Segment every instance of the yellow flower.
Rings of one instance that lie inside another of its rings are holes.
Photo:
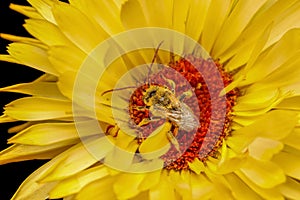
[[[8,55],[0,55],[0,60],[22,64],[43,71],[44,75],[30,83],[23,83],[3,88],[0,91],[24,93],[31,96],[16,100],[5,106],[0,122],[26,121],[21,125],[11,128],[10,132],[17,133],[7,141],[12,145],[0,153],[0,164],[35,159],[51,159],[47,163],[30,175],[22,184],[12,199],[118,199],[298,199],[300,195],[300,162],[299,133],[300,55],[300,2],[296,0],[207,0],[203,1],[181,0],[119,0],[111,1],[79,0],[66,3],[55,0],[28,0],[32,7],[11,4],[11,8],[29,17],[24,26],[33,38],[1,34],[2,38],[13,41],[8,48]]]

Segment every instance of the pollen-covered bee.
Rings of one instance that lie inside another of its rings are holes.
[[[199,125],[199,121],[198,119],[188,105],[187,105],[182,101],[187,97],[192,97],[192,91],[188,91],[183,93],[177,97],[175,94],[175,90],[174,85],[170,84],[171,85],[171,89],[166,86],[159,85],[150,83],[150,75],[153,62],[157,55],[158,50],[161,44],[160,43],[155,52],[154,57],[150,66],[147,79],[148,82],[143,84],[148,87],[143,88],[142,96],[143,106],[135,106],[133,109],[141,111],[144,110],[149,110],[150,116],[147,118],[143,118],[137,125],[141,127],[153,121],[161,119],[165,119],[169,121],[172,125],[172,131],[167,132],[167,136],[169,140],[179,152],[179,144],[176,138],[179,129],[187,131],[191,131],[195,130]],[[103,95],[106,93],[116,91],[128,89],[136,87],[130,85],[129,87],[119,88],[106,91],[101,95]],[[172,82],[171,80],[167,80],[164,76],[165,82]],[[163,77],[163,75],[160,76]]]

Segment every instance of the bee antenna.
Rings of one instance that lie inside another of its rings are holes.
[[[115,91],[119,91],[127,89],[137,88],[134,86],[129,86],[127,87],[112,89],[108,90],[103,92],[101,95],[102,96],[103,96],[108,93]]]
[[[156,58],[158,54],[159,49],[162,44],[164,41],[161,41],[158,45],[156,49],[155,48],[155,52],[149,68],[148,75],[148,83],[147,83],[149,87],[150,83],[150,77],[149,79],[152,69],[152,67]]]

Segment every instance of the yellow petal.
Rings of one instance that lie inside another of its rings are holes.
[[[286,178],[284,172],[275,164],[269,161],[260,161],[249,157],[244,167],[241,168],[241,171],[252,181],[259,186],[263,188],[272,188],[280,184],[285,182]]]
[[[81,190],[79,192],[76,196],[75,199],[78,200],[86,200],[99,199],[99,198],[107,200],[113,199],[117,199],[112,187],[114,183],[115,179],[116,181],[115,177],[108,177],[106,178],[94,181],[87,185]]]
[[[6,105],[4,113],[13,118],[20,120],[29,121],[33,121],[51,119],[55,119],[72,117],[72,107],[71,102],[67,101],[60,100],[56,100],[44,98],[30,97],[26,97],[24,98],[18,99]]]
[[[250,188],[249,188],[247,184],[239,178],[239,177],[232,173],[228,173],[230,174],[225,175],[225,177],[230,184],[231,189],[234,197],[235,197],[235,199],[254,200],[261,200],[261,197],[257,194]]]
[[[189,36],[193,39],[197,41],[199,40],[204,26],[207,15],[207,13],[211,2],[210,0],[208,1],[191,1],[191,3],[189,8],[188,15],[186,21],[186,30],[185,34]]]
[[[282,140],[284,143],[290,146],[299,150],[300,150],[300,145],[299,147],[300,141],[300,130],[299,128],[295,128],[287,137]]]
[[[280,91],[275,89],[276,90],[272,90],[266,89],[268,90],[259,90],[248,92],[244,95],[239,97],[237,100],[237,105],[234,106],[234,110],[237,111],[246,111],[258,109],[262,109],[267,107],[271,105],[272,103],[276,101],[280,94]]]
[[[300,162],[299,155],[293,153],[298,151],[296,150],[293,151],[295,152],[281,152],[273,157],[272,161],[273,161],[284,170],[285,173],[290,176],[297,179],[300,179]]]
[[[70,5],[66,4],[56,4],[52,9],[53,14],[60,30],[74,43],[79,47],[85,52],[88,53],[102,41],[107,37],[106,33],[102,30],[100,26],[96,25],[89,20],[84,14],[77,9]]]
[[[235,152],[240,152],[246,148],[253,140],[256,136],[264,137],[277,140],[286,137],[293,129],[297,122],[297,118],[295,113],[287,111],[279,110],[274,110],[267,113],[253,123],[247,126],[232,132],[232,136],[227,139],[227,143]]]
[[[33,81],[35,82],[18,84],[2,88],[0,88],[0,92],[14,92],[18,93],[27,94],[35,96],[43,97],[48,98],[62,100],[66,100],[66,97],[63,96],[58,89],[57,84],[54,82],[43,82]]]
[[[276,29],[281,29],[278,33],[283,34],[287,30],[295,25],[291,23],[284,24],[292,19],[286,15],[291,14],[291,9],[296,6],[294,5],[297,0],[287,0],[285,1],[277,1],[270,5],[266,4],[266,9],[260,9],[257,14],[252,21],[240,35],[238,39],[226,52],[222,54],[221,58],[221,62],[224,62],[239,52],[243,52],[244,55],[249,55],[252,50],[253,46],[256,42],[259,37],[269,24],[274,22],[274,26],[272,32]],[[269,41],[265,47],[266,48],[276,42],[279,38],[275,41],[272,37]],[[282,26],[283,24],[290,28],[285,28]],[[273,33],[271,33],[271,36],[274,37]],[[282,23],[282,25],[279,24]],[[244,39],[247,38],[247,40]]]
[[[48,58],[51,63],[57,71],[61,74],[63,74],[68,71],[77,71],[83,62],[86,56],[86,54],[79,49],[75,47],[71,46],[53,46],[49,48],[48,53]]]
[[[147,22],[141,4],[136,0],[131,0],[126,2],[122,5],[121,14],[120,13],[122,23],[126,29],[136,28],[140,27],[147,26]]]
[[[82,0],[77,1],[79,0],[73,1],[75,0],[69,0],[70,4],[80,9],[80,11],[84,12],[84,14],[88,16],[90,20],[95,20],[108,34],[112,35],[123,31],[123,27],[120,20],[120,10],[115,3],[116,2],[110,1],[104,1],[90,0],[86,1]]]
[[[58,1],[56,0],[28,0],[28,1],[43,17],[47,20],[55,24],[55,20],[52,13],[52,8],[54,4],[58,3]]]
[[[80,143],[62,154],[59,155],[60,160],[54,168],[48,170],[47,172],[41,179],[42,182],[45,182],[57,180],[61,180],[71,176],[91,166],[97,162],[104,158],[107,153],[112,150],[113,146],[108,140],[108,139],[104,137],[100,138],[91,138],[85,141],[84,145]]]
[[[170,141],[169,141],[167,136],[167,132],[170,131],[171,125],[170,123],[166,122],[155,130],[140,146],[139,148],[139,152],[141,153],[144,158],[148,159],[157,158],[164,154],[169,150],[170,146]]]
[[[51,189],[56,185],[56,182],[48,183],[44,184],[40,183],[37,182],[39,178],[43,175],[45,171],[53,165],[56,161],[57,160],[53,159],[38,169],[26,178],[26,179],[18,189],[16,193],[14,195],[11,200],[20,200],[27,199],[36,200],[47,199],[49,194],[48,194]]]
[[[289,31],[288,31],[279,42],[272,47],[267,50],[267,52],[262,55],[261,56],[253,67],[247,72],[245,80],[239,85],[241,86],[256,82],[262,79],[284,64],[298,52],[300,43],[299,44],[300,38],[300,29],[294,29]],[[287,52],[286,49],[290,49]],[[290,60],[294,62],[294,59]],[[277,56],[280,55],[282,56]]]
[[[175,200],[177,199],[175,195],[175,191],[173,186],[171,182],[168,179],[170,178],[164,173],[163,172],[160,180],[160,184],[156,185],[154,188],[150,189],[149,194],[150,200],[159,200],[164,199]]]
[[[203,199],[203,200],[207,199],[211,199],[212,194],[213,190],[213,184],[202,174],[197,175],[192,173],[191,174],[192,195],[192,199],[194,200]]]
[[[300,183],[297,181],[289,177],[288,177],[286,182],[283,184],[279,186],[279,189],[282,194],[286,197],[291,199],[295,199],[295,200],[299,198],[300,194]]]
[[[175,0],[173,3],[173,14],[172,28],[175,30],[179,31],[183,33],[185,33],[186,27],[186,20],[188,13],[188,12],[190,8],[191,0],[183,1],[179,0]]]
[[[228,0],[214,0],[210,3],[204,25],[203,30],[201,37],[201,43],[207,52],[210,52],[214,44],[216,38],[219,33],[220,30],[226,17],[229,13],[232,1]]]
[[[36,38],[47,45],[51,46],[56,45],[72,45],[72,44],[62,33],[57,26],[47,21],[43,20],[32,19],[28,19],[24,21],[27,22],[23,25],[29,33]]]
[[[22,64],[22,63],[10,55],[1,54],[3,55],[1,55],[0,53],[0,61],[2,61],[18,64]]]
[[[162,171],[160,169],[152,172],[145,173],[145,177],[142,181],[138,187],[138,190],[141,191],[149,190],[151,188],[157,185],[158,184],[159,184],[160,179]]]
[[[106,168],[102,165],[101,165],[86,170],[81,172],[78,174],[69,178],[65,179],[61,181],[50,191],[49,196],[51,198],[55,199],[64,197],[77,193],[84,187],[90,183],[96,180],[101,179],[109,175],[109,174]]]
[[[188,163],[190,169],[194,172],[199,175],[201,172],[205,171],[205,167],[203,163],[204,162],[202,162],[197,158],[196,157],[193,161]]]
[[[258,137],[250,144],[248,148],[249,150],[249,155],[257,159],[262,160],[270,160],[274,154],[276,154],[282,150],[284,146],[281,142],[275,140],[264,138]]]
[[[9,45],[8,50],[9,54],[23,64],[47,73],[54,75],[58,75],[58,73],[53,67],[49,61],[47,57],[47,52],[43,49],[33,45],[18,43],[13,43]]]
[[[113,185],[115,193],[118,199],[126,199],[131,198],[137,195],[140,191],[138,190],[139,186],[144,179],[145,178],[145,174],[141,173],[134,174],[134,173],[124,173],[117,177],[117,179]],[[126,183],[126,187],[124,187],[124,183]]]
[[[14,10],[28,17],[35,19],[40,19],[44,18],[37,12],[37,10],[29,6],[24,6],[11,3],[9,7],[13,10]]]
[[[258,10],[266,1],[267,0],[256,0],[254,1],[238,1],[232,12],[231,12],[229,16],[225,21],[218,36],[215,43],[213,53],[217,57],[219,57],[221,53],[225,51],[238,37]]]
[[[278,190],[277,188],[272,188],[270,189],[266,188],[262,188],[258,186],[247,178],[244,174],[238,171],[236,171],[235,174],[249,187],[258,194],[264,199],[280,200],[284,200],[284,198]]]
[[[250,49],[253,51],[249,51],[248,49],[240,49],[234,57],[230,59],[230,60],[227,65],[226,63],[226,68],[229,70],[233,70],[238,68],[244,65],[245,63],[245,67],[239,72],[240,75],[244,77],[253,66],[262,52],[269,38],[269,36],[273,26],[273,22],[272,24],[268,25],[261,35],[259,37],[256,42],[252,43]],[[247,45],[245,48],[249,48]]]
[[[296,96],[294,97],[293,97],[285,99],[276,106],[276,108],[282,109],[293,110],[300,110],[300,96]]]
[[[59,143],[45,146],[37,146],[29,145],[15,144],[0,152],[0,164],[4,164],[13,162],[17,162],[21,161],[39,159],[50,159],[67,149],[73,143],[63,142]]]
[[[42,145],[40,146],[53,144],[64,141],[69,141],[72,143],[79,140],[79,138],[75,124],[71,123],[41,123],[29,127],[15,135],[8,140],[9,143],[15,143],[31,145]],[[82,122],[81,125],[83,125]]]
[[[0,116],[0,123],[14,122],[19,120],[12,118],[11,117],[6,115],[7,114],[4,114]]]
[[[17,36],[9,34],[0,33],[0,37],[7,40],[15,42],[19,42],[33,45],[41,45],[41,42],[38,40],[33,38],[27,37]]]

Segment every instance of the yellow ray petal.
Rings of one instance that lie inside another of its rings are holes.
[[[299,198],[300,194],[300,183],[297,181],[289,177],[288,176],[286,183],[283,184],[279,186],[279,189],[282,194],[286,197],[291,199],[295,199]]]
[[[198,41],[202,32],[205,22],[207,15],[208,10],[211,3],[211,1],[209,0],[207,1],[191,1],[191,3],[189,8],[188,15],[186,21],[186,30],[185,34],[189,36],[195,40]]]
[[[253,140],[256,136],[264,137],[277,140],[286,137],[293,129],[297,122],[297,117],[295,113],[287,111],[279,110],[275,110],[266,114],[259,119],[255,121],[251,124],[247,126],[232,132],[232,136],[227,139],[227,143],[235,152],[240,152],[246,148]]]
[[[52,13],[52,9],[53,5],[58,3],[58,0],[28,0],[28,1],[43,17],[47,20],[55,24],[56,23]]]
[[[138,0],[131,0],[126,2],[122,5],[121,14],[120,13],[122,23],[126,29],[137,28],[145,26],[147,26],[147,21],[141,5]]]
[[[53,67],[49,61],[47,57],[47,52],[43,49],[33,45],[18,43],[13,43],[9,45],[8,50],[9,54],[23,64],[47,73],[54,75],[58,75],[58,73]]]
[[[20,120],[31,121],[51,119],[55,119],[71,117],[72,115],[72,107],[71,102],[67,101],[60,100],[56,100],[44,98],[32,97],[27,97],[19,99],[18,99],[6,105],[4,113],[13,118]]]
[[[90,183],[96,180],[101,179],[109,175],[109,174],[106,168],[102,165],[101,165],[86,170],[81,172],[78,174],[69,178],[65,179],[61,181],[50,191],[49,196],[51,198],[55,199],[60,198],[74,194],[78,193],[81,189]]]
[[[257,137],[249,146],[249,155],[259,160],[270,160],[274,154],[276,154],[282,150],[284,146],[281,142],[278,141],[265,138]]]
[[[1,33],[0,32],[0,37],[7,40],[15,42],[19,42],[33,45],[41,45],[41,42],[39,40],[27,37],[17,36],[9,34]]]
[[[205,167],[203,162],[202,162],[197,158],[196,157],[193,161],[188,163],[190,169],[194,172],[199,175],[201,172],[204,172],[206,167]]]
[[[212,199],[218,200],[229,199],[234,199],[233,195],[229,188],[225,185],[221,183],[216,182],[212,183],[214,184],[215,190],[211,192],[213,193],[212,195]]]
[[[37,10],[29,6],[24,6],[11,3],[9,6],[11,9],[16,11],[28,17],[35,19],[40,19],[44,18],[37,12]]]
[[[276,101],[280,94],[280,91],[278,90],[272,90],[267,89],[263,90],[259,90],[248,92],[244,95],[239,97],[237,100],[237,105],[234,106],[234,110],[239,112],[240,111],[248,111],[257,109],[261,109],[265,108],[269,106],[275,101]]]
[[[280,41],[272,47],[268,49],[268,51],[262,55],[261,56],[252,68],[247,72],[245,80],[239,85],[241,86],[256,82],[262,79],[277,69],[284,64],[291,59],[290,62],[292,62],[295,60],[293,56],[299,57],[299,55],[297,56],[295,55],[299,52],[300,38],[300,29],[293,29],[286,33]],[[287,52],[286,49],[290,49]],[[282,56],[277,56],[280,55]]]
[[[216,38],[226,17],[229,13],[232,1],[228,0],[214,0],[210,3],[204,25],[203,30],[201,37],[200,44],[204,47],[207,52],[210,52],[214,44]]]
[[[103,1],[91,0],[85,1],[83,0],[79,1],[69,0],[70,4],[73,5],[82,11],[84,14],[88,16],[90,20],[94,20],[96,22],[110,35],[112,35],[123,31],[123,27],[120,20],[120,10],[117,6],[113,1]]]
[[[27,22],[23,25],[29,33],[36,38],[47,45],[51,46],[56,45],[72,45],[72,44],[62,33],[57,26],[47,21],[43,20],[32,19],[28,19],[24,21]]]
[[[191,173],[191,177],[192,193],[192,199],[194,200],[201,199],[205,200],[207,199],[211,199],[213,190],[213,185],[206,177],[201,174],[198,175]]]
[[[1,54],[3,55],[1,55],[0,53],[0,61],[2,61],[18,64],[22,64],[22,63],[10,55]]]
[[[139,185],[138,188],[139,191],[144,191],[148,190],[153,187],[157,185],[158,184],[159,184],[160,179],[162,171],[160,170],[156,170],[156,171],[145,173],[145,177]]]
[[[235,7],[228,17],[225,21],[216,40],[213,50],[213,54],[218,58],[221,54],[223,52],[237,39],[239,35],[245,28],[249,22],[258,10],[266,1],[267,0],[256,0],[254,1],[238,1]]]
[[[12,118],[9,116],[5,114],[4,114],[0,116],[0,123],[14,122],[19,120]]]
[[[245,49],[240,49],[234,57],[229,60],[228,64],[226,64],[226,68],[229,72],[230,71],[237,69],[245,64],[245,67],[238,73],[242,76],[245,76],[255,63],[262,52],[268,40],[271,31],[274,23],[270,23],[262,33],[257,40],[257,41],[249,45],[252,47],[246,46],[245,45]],[[247,50],[250,49],[252,50]]]
[[[272,160],[273,161],[284,170],[285,173],[290,176],[299,180],[300,178],[300,162],[299,155],[289,152],[285,152],[283,151],[274,156]]]
[[[287,137],[282,140],[284,143],[297,149],[300,150],[300,128],[298,127],[299,128],[295,128]]]
[[[67,100],[65,96],[62,95],[58,89],[57,84],[54,82],[41,82],[33,81],[35,82],[18,84],[2,88],[0,88],[0,92],[14,92],[18,93],[27,94],[35,96],[49,98],[54,99]]]
[[[54,144],[60,142],[66,141],[70,141],[71,143],[75,143],[71,141],[77,141],[80,139],[79,138],[76,127],[73,123],[41,123],[29,127],[12,137],[8,140],[8,143],[15,143],[31,145],[42,145],[40,146]],[[83,125],[82,122],[81,125]]]
[[[167,132],[170,131],[171,125],[169,122],[166,122],[155,130],[140,146],[139,148],[139,152],[142,153],[142,156],[148,159],[157,158],[164,154],[169,150],[170,146],[170,141],[169,141],[167,136]]]
[[[280,109],[295,110],[300,110],[300,96],[296,96],[294,97],[293,97],[285,99],[276,106],[276,108]]]
[[[271,24],[275,18],[277,22],[280,21],[284,21],[288,18],[283,16],[289,13],[288,9],[293,6],[297,0],[287,0],[285,1],[277,1],[272,5],[266,9],[261,9],[253,19],[252,21],[240,35],[238,39],[226,52],[222,54],[220,62],[224,62],[234,55],[243,50],[243,53],[247,55],[252,49],[253,43],[255,43],[259,37],[269,24]],[[275,22],[274,23],[274,27],[276,27],[278,23]],[[285,31],[289,29],[281,29]],[[279,32],[283,34],[283,31]],[[247,40],[243,39],[247,37]],[[270,47],[271,43],[268,43]],[[265,46],[266,49],[268,46]]]
[[[124,173],[120,175],[119,175],[116,180],[113,186],[115,193],[118,199],[126,199],[131,198],[139,194],[140,191],[138,189],[139,186],[144,179],[145,178],[145,174],[141,173],[137,174],[128,173]],[[124,182],[125,183],[127,184],[125,188],[124,186]]]
[[[85,52],[88,53],[102,41],[109,36],[101,29],[101,27],[91,22],[84,14],[74,7],[70,5],[66,4],[56,4],[52,9],[53,14],[60,30],[74,43],[79,47]]]
[[[18,189],[16,193],[14,195],[11,200],[31,199],[32,200],[39,200],[48,198],[49,192],[56,184],[56,182],[43,184],[41,183],[37,183],[37,181],[44,173],[49,168],[53,165],[54,165],[56,161],[57,160],[53,159],[52,160],[45,164],[34,172],[29,176],[26,179]]]
[[[258,185],[259,187],[264,188],[273,188],[278,185],[285,182],[286,178],[283,170],[275,164],[273,162],[267,161],[260,161],[249,157],[245,165],[240,169],[245,175],[247,177],[254,183]]]
[[[13,162],[17,162],[21,161],[39,159],[50,159],[67,149],[73,143],[65,142],[61,142],[63,143],[52,144],[54,145],[41,146],[25,145],[19,144],[15,144],[0,152],[0,164],[4,164]]]
[[[185,33],[186,27],[186,21],[187,17],[191,2],[191,0],[184,1],[176,0],[174,1],[173,2],[173,10],[172,19],[173,17],[172,24],[172,28],[175,30],[179,31],[183,33]]]
[[[113,146],[108,140],[107,138],[103,137],[101,138],[92,138],[86,141],[84,145],[80,144],[75,146],[68,151],[63,154],[59,155],[60,161],[56,166],[48,171],[41,179],[42,182],[47,182],[57,180],[61,180],[71,176],[91,166],[102,159],[108,152],[112,150]]]
[[[262,188],[258,186],[248,179],[242,172],[238,171],[236,171],[235,174],[249,187],[258,194],[264,199],[280,200],[284,200],[284,198],[278,190],[277,188],[265,189],[267,188]]]
[[[250,188],[249,188],[247,184],[240,179],[239,177],[232,173],[228,173],[230,174],[225,175],[225,177],[230,184],[230,185],[233,195],[236,199],[253,200],[261,200],[261,197],[257,194]]]
[[[83,200],[100,199],[98,198],[104,199],[108,199],[106,200],[113,199],[117,199],[117,198],[113,190],[112,186],[115,180],[116,180],[115,177],[108,177],[103,179],[102,179],[92,182],[86,186],[81,190],[79,192],[76,196],[75,199],[78,200]]]
[[[48,51],[48,58],[51,63],[56,70],[61,74],[65,73],[67,71],[77,71],[83,62],[86,56],[86,54],[79,49],[75,47],[71,46],[51,46]]]
[[[166,173],[162,173],[161,175],[160,184],[156,185],[155,187],[150,189],[149,194],[150,200],[159,200],[164,199],[175,200],[177,199],[175,195],[175,189],[173,185],[169,180],[169,178]]]

